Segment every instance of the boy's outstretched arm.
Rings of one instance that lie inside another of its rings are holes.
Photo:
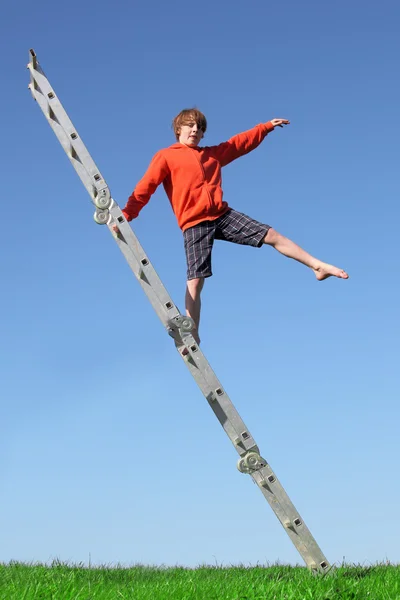
[[[290,123],[287,119],[274,119],[272,120],[258,125],[249,130],[234,136],[227,141],[220,144],[212,148],[214,156],[218,159],[222,166],[225,166],[234,160],[250,152],[259,146],[267,135],[277,127],[282,127]]]

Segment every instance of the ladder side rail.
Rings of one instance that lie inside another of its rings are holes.
[[[105,181],[74,126],[63,107],[56,94],[43,72],[40,73],[32,69],[32,64],[27,64],[31,74],[31,83],[29,87],[34,98],[38,103],[41,109],[65,151],[73,166],[92,199],[93,202],[102,190],[108,187]]]
[[[297,510],[291,501],[282,485],[268,463],[266,466],[251,474],[254,481],[257,485],[268,502],[288,534],[305,560],[304,550],[300,552],[300,547],[306,548],[309,559],[307,565],[324,573],[330,566],[328,561]],[[283,520],[274,507],[277,505],[282,513]]]
[[[181,314],[158,275],[148,256],[139,242],[131,227],[126,220],[118,204],[114,201],[109,210],[110,215],[110,219],[107,224],[110,231],[119,248],[124,255],[130,265],[132,261],[138,268],[132,269],[139,282],[145,290],[151,288],[154,300],[152,304],[157,311],[164,326],[168,330],[171,326],[171,322],[181,316]],[[117,225],[121,233],[121,237],[115,235],[112,229],[113,225]],[[155,302],[159,305],[157,309],[155,306]]]
[[[82,158],[77,154],[72,146],[69,142],[67,135],[59,121],[55,117],[53,114],[49,114],[47,109],[48,105],[43,95],[35,90],[32,95],[40,107],[44,115],[68,157],[71,163],[92,199],[92,202],[106,186],[100,186],[95,188],[92,182],[94,179],[89,174],[85,166]]]
[[[163,325],[167,328],[168,321],[163,304],[155,293],[153,288],[146,277],[136,256],[131,251],[129,247],[124,243],[118,243],[119,248],[126,260],[131,270],[135,276],[143,290],[156,313]],[[178,309],[172,304],[170,314],[170,318],[174,318],[180,314]],[[112,234],[112,223],[107,226]]]
[[[258,446],[248,431],[246,426],[240,417],[229,398],[225,392],[223,394],[224,401],[222,402],[218,391],[223,389],[220,385],[210,385],[209,381],[205,379],[203,374],[194,363],[191,358],[187,360],[186,357],[182,357],[191,374],[207,401],[238,454],[242,456],[251,451],[259,452]],[[236,418],[232,418],[233,413]]]
[[[298,533],[295,529],[291,527],[291,522],[283,507],[281,506],[278,498],[269,487],[258,485],[264,497],[265,498],[289,537],[295,547],[308,567],[312,569],[318,570],[317,564],[307,545],[298,534]],[[252,477],[254,482],[257,474],[256,472]]]

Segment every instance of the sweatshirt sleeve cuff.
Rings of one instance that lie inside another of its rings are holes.
[[[132,217],[127,213],[125,209],[122,209],[121,211],[125,218],[128,222],[131,221],[133,217]]]
[[[271,121],[268,121],[268,122],[264,124],[264,126],[266,133],[268,133],[274,130],[274,126],[272,125]]]

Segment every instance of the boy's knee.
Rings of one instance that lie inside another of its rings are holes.
[[[278,240],[282,237],[278,232],[271,227],[266,234],[263,240],[264,243],[270,245],[275,245]]]
[[[187,286],[190,292],[194,293],[196,295],[200,293],[204,285],[204,278],[196,278],[187,281]]]

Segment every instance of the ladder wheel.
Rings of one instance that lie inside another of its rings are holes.
[[[96,223],[101,225],[106,224],[107,224],[109,217],[109,213],[108,209],[103,211],[97,211],[95,212],[93,217]]]
[[[257,470],[261,465],[261,458],[259,454],[255,452],[249,452],[244,458],[245,463],[247,467],[251,470]]]
[[[246,474],[250,473],[250,469],[249,468],[246,464],[245,458],[240,458],[237,463],[237,468],[241,473],[245,473]]]
[[[190,332],[193,328],[193,321],[190,319],[184,318],[181,324],[181,327],[182,331]]]
[[[104,210],[110,207],[111,203],[111,199],[109,196],[105,195],[106,196],[98,196],[94,199],[94,203],[97,208],[101,210]]]

